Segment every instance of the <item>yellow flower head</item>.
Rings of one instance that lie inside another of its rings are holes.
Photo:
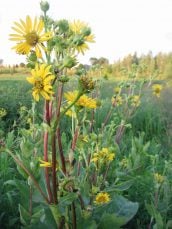
[[[164,176],[161,175],[157,173],[155,173],[154,176],[155,181],[160,184],[161,183],[164,181]]]
[[[94,203],[98,205],[108,203],[111,199],[108,193],[104,192],[100,192],[102,193],[98,193],[96,196]]]
[[[50,162],[45,161],[43,160],[39,160],[40,162],[40,167],[52,167],[52,163]]]
[[[154,84],[152,87],[153,91],[153,94],[158,97],[160,97],[160,94],[162,89],[162,85],[158,84]]]
[[[131,101],[131,105],[135,107],[138,107],[140,104],[140,96],[136,95],[134,95],[133,97],[132,95]]]
[[[97,105],[96,100],[91,98],[84,94],[85,95],[82,95],[76,103],[75,105],[77,106],[93,109],[97,107]],[[64,96],[68,101],[69,104],[73,102],[74,102],[74,101],[76,98],[78,94],[78,91],[74,91],[72,92],[68,92],[64,94]]]
[[[122,105],[123,101],[122,97],[119,95],[112,97],[111,101],[113,106],[118,106]]]
[[[51,99],[51,95],[53,94],[51,82],[55,77],[50,71],[51,66],[50,65],[48,66],[44,64],[39,65],[37,63],[35,69],[32,69],[31,72],[32,76],[31,77],[27,77],[27,81],[32,84],[33,84],[33,90],[32,94],[35,100],[38,101],[39,101],[39,98],[41,94],[46,100],[50,100]]]
[[[110,151],[108,148],[101,148],[103,149],[98,152],[99,153],[94,153],[92,158],[91,161],[95,163],[97,162],[104,163],[110,162],[113,161],[114,157],[115,159],[115,153]]]
[[[4,117],[5,115],[6,117],[7,112],[4,108],[0,108],[0,118]]]
[[[44,27],[44,23],[42,19],[37,19],[36,16],[33,22],[30,17],[31,16],[26,16],[26,21],[23,21],[21,18],[19,24],[18,22],[14,22],[15,26],[11,28],[17,33],[13,34],[10,34],[10,40],[18,42],[17,45],[12,48],[13,49],[15,49],[18,54],[28,55],[31,50],[35,50],[36,54],[37,57],[40,58],[42,57],[41,50],[42,49],[46,50],[43,44],[44,41],[48,41],[52,36],[51,32],[44,33],[43,31]]]
[[[75,34],[74,39],[73,41],[75,45],[78,52],[84,54],[85,51],[89,48],[87,43],[90,42],[94,42],[94,36],[95,35],[91,34],[91,30],[86,23],[83,22],[79,20],[75,21],[72,22],[74,23],[70,23],[70,30]]]

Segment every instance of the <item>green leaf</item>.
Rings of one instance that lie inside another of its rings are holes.
[[[125,224],[125,219],[123,217],[119,217],[113,214],[110,214],[106,213],[101,217],[100,224],[98,225],[98,229],[108,229],[113,227],[113,228],[117,229],[121,228],[121,226]]]
[[[68,193],[67,195],[61,198],[60,197],[60,201],[59,204],[62,205],[68,205],[72,204],[72,202],[78,198],[78,194],[76,193]]]
[[[124,191],[130,188],[132,185],[134,181],[135,180],[130,180],[126,181],[116,185],[114,185],[105,189],[106,192],[123,191]]]
[[[31,218],[29,213],[23,206],[19,204],[20,219],[21,223],[26,226],[30,224],[30,220]]]
[[[123,225],[124,225],[132,219],[137,212],[138,208],[138,203],[134,202],[136,203],[130,201],[123,197],[118,195],[115,195],[109,203],[99,206],[95,207],[94,211],[93,212],[93,219],[94,217],[96,221],[99,222],[101,217],[106,213],[112,214],[117,218],[122,218],[123,220]]]

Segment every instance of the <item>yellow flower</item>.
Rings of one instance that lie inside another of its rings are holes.
[[[100,204],[104,204],[109,202],[111,199],[108,193],[104,192],[100,192],[102,193],[98,193],[96,196],[94,203],[98,205]]]
[[[41,94],[46,100],[50,100],[51,99],[51,95],[53,94],[51,82],[55,77],[50,71],[51,66],[50,65],[48,66],[44,64],[38,65],[37,63],[35,69],[32,69],[31,72],[32,76],[31,77],[27,77],[27,81],[32,84],[34,85],[32,94],[35,100],[38,101],[39,101],[39,98]]]
[[[87,42],[94,42],[94,36],[95,35],[91,34],[91,31],[87,24],[79,20],[75,21],[72,21],[74,22],[69,24],[71,30],[75,35],[75,36],[73,41],[76,46],[77,51],[80,53],[84,54],[84,50],[85,51],[89,49]]]
[[[115,159],[115,154],[114,152],[110,152],[108,148],[102,148],[102,150],[97,153],[94,153],[92,158],[91,161],[95,163],[96,162],[105,163],[113,161],[114,157]]]
[[[153,91],[153,94],[158,97],[160,97],[160,94],[162,89],[162,85],[158,84],[154,84],[152,87]]]
[[[43,160],[39,160],[40,162],[40,167],[52,167],[52,163],[50,162],[45,161]]]
[[[46,50],[43,44],[44,41],[48,41],[52,36],[51,32],[44,33],[43,31],[44,27],[44,23],[43,20],[39,19],[39,20],[35,17],[34,21],[31,20],[30,16],[26,16],[26,21],[24,21],[21,19],[20,18],[20,22],[14,22],[15,26],[11,28],[17,33],[15,34],[10,34],[10,40],[19,42],[17,43],[18,44],[11,49],[15,49],[17,53],[21,54],[28,55],[31,50],[35,50],[36,54],[37,57],[40,58],[42,57],[41,50],[42,49]]]
[[[70,117],[76,118],[76,112],[74,110],[70,109],[64,114]]]
[[[92,109],[96,108],[97,106],[96,100],[88,97],[87,95],[82,95],[76,103],[75,105],[77,106],[84,107]],[[69,104],[73,102],[76,98],[78,94],[78,91],[74,91],[72,92],[68,92],[64,94],[64,96],[68,101]]]
[[[115,94],[120,94],[121,90],[121,88],[119,87],[115,87],[114,90]]]
[[[162,183],[164,180],[164,176],[161,175],[157,173],[155,173],[154,176],[155,181],[158,183]]]
[[[118,106],[122,105],[123,101],[122,97],[118,95],[113,97],[112,97],[111,101],[113,106]]]
[[[132,95],[131,101],[131,105],[135,107],[138,107],[140,104],[140,96],[136,95],[134,95],[133,97]]]
[[[4,108],[0,108],[0,118],[4,117],[5,115],[6,117],[7,112]]]

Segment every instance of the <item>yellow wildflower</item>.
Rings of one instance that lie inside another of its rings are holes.
[[[131,105],[135,107],[138,107],[140,104],[140,96],[138,95],[134,95],[133,97],[132,95],[131,101]]]
[[[27,77],[27,81],[32,84],[34,85],[32,94],[35,100],[38,101],[39,101],[39,96],[42,95],[46,100],[50,100],[51,99],[51,95],[53,94],[51,82],[55,77],[50,71],[51,66],[50,65],[48,66],[44,64],[38,65],[37,63],[35,69],[32,69],[31,72],[32,76],[31,77]]]
[[[122,105],[123,101],[122,97],[118,95],[113,97],[112,97],[111,101],[113,106],[118,106]]]
[[[164,180],[164,176],[161,175],[157,173],[155,173],[154,176],[155,181],[158,183],[162,183]]]
[[[160,94],[162,89],[162,85],[158,84],[154,84],[152,87],[153,91],[153,94],[158,97],[160,97]]]
[[[40,167],[52,167],[52,163],[50,162],[45,161],[43,160],[39,160],[40,162]]]
[[[48,41],[52,36],[51,32],[44,33],[43,31],[44,27],[44,23],[42,19],[39,19],[39,20],[35,17],[34,21],[31,20],[30,16],[26,16],[26,21],[24,21],[21,19],[20,18],[20,23],[18,22],[14,22],[15,26],[11,28],[17,33],[15,34],[10,34],[10,40],[19,42],[17,43],[18,44],[11,49],[15,49],[17,53],[21,54],[28,55],[31,50],[33,50],[36,52],[36,56],[39,58],[41,58],[42,57],[41,50],[42,49],[46,50],[43,44],[44,41]]]
[[[75,34],[74,41],[73,41],[76,47],[76,51],[77,49],[78,53],[80,53],[84,54],[85,51],[89,49],[87,42],[94,42],[94,36],[92,33],[91,35],[91,31],[87,24],[79,20],[73,22],[69,24],[71,31]]]
[[[94,203],[98,205],[108,203],[111,199],[108,193],[104,192],[100,192],[102,193],[98,193],[96,196]]]
[[[97,107],[96,100],[88,97],[88,96],[84,94],[85,95],[82,95],[76,103],[75,105],[77,106],[84,107],[88,108],[93,109]],[[73,102],[76,98],[78,94],[78,91],[74,91],[72,92],[68,92],[64,94],[64,96],[68,101],[69,104]]]
[[[94,153],[92,158],[91,161],[95,163],[96,162],[104,163],[109,162],[110,162],[115,158],[115,154],[114,152],[110,152],[108,148],[102,148],[102,150],[97,153]]]

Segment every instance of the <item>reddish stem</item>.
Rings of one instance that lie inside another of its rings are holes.
[[[52,176],[53,190],[53,194],[54,204],[57,204],[57,186],[58,184],[56,174],[56,140],[54,132],[52,135]]]

